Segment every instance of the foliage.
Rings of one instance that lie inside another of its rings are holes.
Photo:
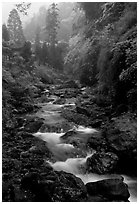
[[[53,3],[48,10],[48,12],[46,20],[46,32],[48,37],[47,42],[48,40],[48,44],[49,52],[47,52],[46,48],[47,47],[42,47],[42,53],[44,48],[46,52],[45,52],[48,56],[48,63],[55,68],[59,70],[62,70],[63,68],[63,61],[62,56],[63,58],[63,54],[64,48],[63,50],[61,45],[60,47],[60,43],[57,42],[57,31],[59,27],[58,12],[57,4]]]
[[[55,47],[55,45],[57,42],[57,30],[59,26],[58,15],[58,13],[57,4],[53,3],[48,10],[48,12],[46,20],[46,31],[48,34],[48,41],[52,47]]]
[[[37,74],[35,66],[31,63],[25,60],[19,55],[10,59],[8,59],[3,62],[2,73],[2,95],[3,115],[2,120],[3,118],[3,130],[7,131],[11,129],[12,128],[14,129],[17,123],[16,118],[16,114],[19,113],[23,113],[28,112],[33,110],[33,96],[34,98],[39,91],[40,91],[38,87],[43,87],[43,83],[40,81],[40,77]],[[23,52],[25,54],[30,46],[30,42],[26,42],[24,47]],[[24,58],[28,57],[28,55],[24,55]]]
[[[92,2],[94,3],[90,2],[81,2],[80,4],[79,2],[81,9],[82,7],[85,12],[86,16],[86,18],[90,20],[99,18],[100,17],[102,13],[102,8],[100,7],[104,4],[101,2]]]
[[[8,29],[7,28],[5,24],[3,24],[2,27],[2,39],[5,41],[9,41],[10,40],[9,35]]]
[[[46,63],[47,61],[48,63],[48,56],[49,58],[48,53],[48,47],[45,41],[42,46],[41,52],[42,64],[45,65]]]
[[[35,44],[35,56],[38,61],[40,61],[41,50],[40,39],[40,27],[38,26],[36,30]]]
[[[31,48],[31,43],[28,41],[26,41],[24,45],[22,50],[21,55],[25,60],[26,62],[30,61],[32,53]]]
[[[23,14],[23,15],[27,15],[27,10],[30,8],[31,4],[32,3],[27,3],[23,2],[23,3],[16,4],[16,6],[17,10]]]
[[[20,47],[24,44],[25,40],[23,33],[22,24],[22,23],[18,14],[18,13],[16,9],[14,9],[10,12],[8,20],[8,25],[7,25],[10,37],[10,40],[14,42],[15,44],[15,45]]]
[[[82,21],[82,27],[76,27],[76,31],[73,35],[69,42],[69,50],[65,59],[65,64],[67,73],[71,73],[74,78],[77,72],[81,83],[84,85],[94,86],[98,86],[98,90],[102,90],[99,93],[105,95],[109,94],[109,96],[113,102],[113,105],[117,106],[117,104],[126,104],[130,106],[128,98],[134,98],[130,96],[133,95],[135,97],[137,86],[137,68],[136,64],[137,60],[137,48],[136,50],[137,42],[136,36],[137,34],[137,4],[134,2],[110,2],[106,3],[100,2],[101,3],[93,2],[80,2],[80,6],[85,13],[86,21]]]
[[[74,4],[76,3],[70,2],[59,2],[57,6],[59,15],[59,29],[57,29],[57,40],[59,41],[63,40],[67,42],[68,42],[69,39],[72,32],[72,24],[74,20],[75,14],[74,10],[73,12]],[[43,6],[40,7],[39,11],[35,13],[31,19],[27,21],[24,27],[24,34],[27,40],[32,41],[34,41],[35,37],[36,30],[38,25],[39,25],[41,29],[40,36],[40,40],[42,41],[46,41],[48,37],[47,34],[44,29],[46,26],[46,20],[48,13],[47,7],[43,5]]]

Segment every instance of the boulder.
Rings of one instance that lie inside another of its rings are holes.
[[[21,182],[21,186],[22,188],[30,190],[34,192],[35,190],[36,192],[36,188],[38,184],[39,178],[39,174],[34,172],[33,173],[29,173],[25,174],[26,175],[22,178]]]
[[[76,108],[77,113],[87,115],[85,116],[90,116],[90,112],[85,108],[77,105]]]
[[[60,105],[65,104],[66,100],[65,98],[60,98],[62,97],[58,98],[56,101],[55,100],[53,104],[59,104]]]
[[[93,134],[92,134],[91,138],[90,136],[87,142],[87,146],[92,149],[100,151],[101,150],[107,150],[107,143],[104,137],[103,138],[103,134],[101,132],[97,132]]]
[[[115,153],[119,158],[119,160],[117,168],[118,168],[117,170],[126,172],[127,174],[129,170],[129,173],[133,172],[132,173],[136,174],[137,166],[137,142],[135,137],[130,133],[123,131],[108,130],[106,134],[106,138],[109,150]]]
[[[76,98],[79,93],[80,93],[79,90],[80,89],[70,88],[65,90],[65,95],[64,93],[65,97],[66,98]]]
[[[60,137],[61,139],[66,140],[77,135],[78,133],[74,130],[69,130],[69,131],[64,134],[64,135]]]
[[[109,148],[110,146],[112,150],[118,153],[122,153],[134,150],[135,149],[137,144],[136,145],[136,140],[133,138],[126,132],[115,133],[115,132],[113,129],[112,131],[108,131],[107,134],[107,139],[109,146]]]
[[[42,156],[49,156],[51,154],[47,146],[46,147],[46,143],[43,141],[39,141],[39,142],[35,147],[35,145],[30,148],[29,151],[31,154],[34,154]]]
[[[42,174],[34,173],[29,173],[25,175],[22,179],[21,183],[23,188],[27,190],[30,190],[35,196],[34,201],[41,202],[48,202],[46,201],[55,202],[70,202],[85,201],[87,197],[87,193],[86,188],[84,184],[81,180],[81,179],[69,173],[63,172],[64,171],[59,172],[51,171],[52,172],[47,172]]]
[[[84,134],[79,134],[81,133],[74,131],[76,130],[72,130],[70,131],[69,131],[62,136],[61,135],[61,139],[64,141],[62,142],[73,145],[75,148],[75,150],[74,148],[72,152],[73,154],[71,155],[77,155],[82,157],[86,156],[86,150],[85,152],[86,146],[87,135],[85,133],[83,137],[82,135]]]
[[[95,128],[99,128],[103,122],[103,120],[101,119],[98,119],[91,121],[90,126],[91,124],[91,127]]]
[[[85,200],[87,197],[87,193],[86,188],[84,184],[81,179],[77,177],[72,174],[61,171],[62,172],[57,172],[57,178],[53,185],[53,193],[52,191],[53,200],[56,202],[78,202],[85,201]]]
[[[106,152],[108,153],[102,152],[95,153],[90,157],[88,158],[86,162],[87,168],[88,171],[91,172],[101,174],[110,173],[114,171],[116,167],[118,160],[118,156],[115,154],[111,152]]]
[[[100,195],[107,199],[107,201],[111,202],[112,201],[128,201],[128,199],[130,196],[128,189],[127,183],[126,185],[125,182],[124,184],[123,179],[114,178],[116,179],[106,179],[95,182],[90,182],[86,184],[87,191],[89,195],[93,196]]]
[[[25,152],[21,152],[20,157],[25,158],[31,157],[30,156],[30,155],[28,151],[23,151]]]
[[[79,88],[79,86],[77,82],[73,80],[69,80],[65,82],[62,86],[64,88]]]
[[[35,154],[39,154],[44,155],[46,151],[43,147],[41,148],[40,148],[36,146],[32,146],[29,150],[30,153]],[[46,147],[46,149],[47,149],[47,148]]]
[[[43,119],[39,118],[34,118],[33,120],[29,121],[30,120],[26,121],[26,124],[24,126],[24,131],[31,133],[36,133],[40,128],[43,124]]]

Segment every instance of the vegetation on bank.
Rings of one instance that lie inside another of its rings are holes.
[[[137,44],[137,4],[129,2],[129,3],[110,2],[108,3],[92,3],[84,2],[80,4],[80,9],[85,11],[81,13],[77,22],[78,26],[74,26],[75,31],[72,37],[69,42],[69,50],[65,58],[65,65],[66,73],[70,74],[80,81],[83,85],[91,86],[95,86],[98,96],[105,99],[105,96],[109,96],[112,104],[116,107],[118,105],[122,104],[127,105],[129,110],[136,111],[137,91]]]

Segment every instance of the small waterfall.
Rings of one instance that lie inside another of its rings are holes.
[[[66,133],[54,133],[56,132],[52,133],[51,132],[45,133],[38,132],[32,135],[34,135],[35,136],[43,140],[43,141],[47,142],[47,145],[50,150],[53,154],[55,159],[59,161],[64,161],[68,158],[73,157],[78,154],[78,149],[75,148],[72,144],[62,143],[61,138],[59,138],[65,134]]]
[[[84,155],[80,153],[78,148],[72,144],[63,143],[63,140],[60,138],[65,134],[63,129],[63,133],[49,132],[44,133],[38,132],[33,135],[40,138],[44,141],[46,141],[48,147],[53,154],[56,161],[56,162],[47,161],[56,171],[60,171],[62,170],[68,173],[71,173],[80,178],[85,184],[89,182],[93,182],[104,179],[113,178],[120,176],[118,175],[100,175],[92,173],[86,173],[86,161],[90,156],[94,154],[94,152],[88,153],[87,155],[78,157],[80,156],[78,155]],[[53,99],[55,100],[46,104],[45,105],[41,114],[44,114],[46,118],[45,118],[48,124],[50,123],[55,124],[55,122],[59,122],[62,119],[60,115],[60,111],[61,107],[67,106],[70,105],[75,105],[74,103],[68,104],[68,103],[61,105],[57,105],[52,103],[57,99]],[[99,131],[90,127],[86,127],[79,125],[75,125],[75,124],[70,127],[72,128],[67,130],[70,131],[74,131],[78,133],[77,135],[77,139],[83,139],[84,143],[86,143],[87,138],[92,134],[93,134]],[[136,179],[123,175],[124,179],[124,182],[128,184],[129,190],[131,195],[129,199],[132,203],[137,201],[137,197],[136,193],[137,183]]]
[[[70,158],[65,161],[58,161],[54,163],[50,162],[49,163],[53,168],[54,170],[59,171],[63,170],[64,171],[68,173],[71,173],[80,178],[84,183],[85,184],[89,182],[95,182],[100,180],[114,178],[119,178],[117,177],[122,176],[124,177],[124,181],[128,186],[130,192],[130,196],[129,201],[132,202],[137,202],[137,183],[136,178],[132,178],[128,176],[124,175],[114,175],[112,174],[100,175],[92,173],[85,173],[85,165],[87,158],[91,156],[93,154],[89,154],[87,157],[83,158]]]
[[[99,131],[96,130],[96,129],[82,126],[78,126],[76,129],[76,131],[81,133],[92,134]]]
[[[130,202],[137,202],[137,178],[132,177],[125,175],[123,175],[124,179],[124,182],[127,184],[131,195],[129,199]]]
[[[56,132],[52,133],[50,132],[44,133],[38,132],[34,134],[33,135],[43,140],[44,141],[45,141],[50,145],[55,145],[59,143],[60,143],[60,137],[64,135],[64,133],[54,133]]]
[[[63,171],[74,174],[75,175],[77,175],[81,173],[82,174],[84,173],[86,161],[88,157],[89,157],[93,154],[89,154],[84,158],[69,158],[65,161],[58,161],[54,163],[50,162],[49,161],[50,165],[55,169],[53,170],[59,171],[63,170]]]
[[[57,144],[56,147],[61,148],[66,150],[69,149],[73,149],[75,147],[71,144],[67,144],[61,143],[62,144]]]

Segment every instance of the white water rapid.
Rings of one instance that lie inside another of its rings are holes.
[[[53,154],[55,158],[56,162],[47,161],[56,171],[60,171],[62,170],[66,172],[71,173],[82,179],[82,180],[85,184],[89,182],[93,182],[104,179],[111,178],[112,178],[112,175],[99,175],[91,173],[85,173],[85,167],[87,158],[91,156],[94,152],[88,153],[85,154],[87,155],[82,155],[78,148],[72,144],[68,144],[63,142],[61,138],[65,133],[48,132],[44,133],[40,132],[38,132],[33,135],[36,137],[42,138],[41,139],[46,142],[48,147]],[[71,105],[75,105],[71,100],[71,104],[67,103],[63,105],[56,105],[51,102],[47,103],[42,106],[42,110],[38,114],[44,117],[46,124],[55,124],[58,122],[63,122],[63,118],[61,117],[60,112],[61,107]],[[136,202],[137,200],[136,190],[137,186],[136,178],[133,178],[123,175],[124,179],[124,182],[128,184],[129,190],[131,195],[129,199],[131,203],[132,202]],[[77,138],[80,139],[85,138],[85,139],[91,134],[98,132],[97,130],[92,128],[81,126],[72,126],[72,128],[68,131],[74,131],[78,133]]]

